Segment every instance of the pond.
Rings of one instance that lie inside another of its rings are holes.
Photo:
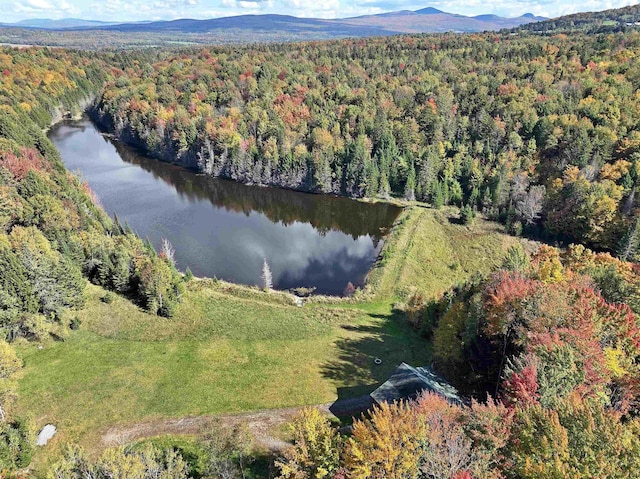
[[[143,238],[148,238],[157,249],[164,237],[173,244],[178,268],[184,271],[188,266],[196,276],[216,277],[232,282],[250,285],[259,284],[264,258],[270,264],[275,289],[316,287],[316,293],[340,295],[349,282],[362,287],[367,273],[378,255],[384,237],[400,212],[400,208],[387,204],[369,204],[345,198],[303,193],[274,188],[242,185],[231,181],[213,178],[149,158],[128,146],[104,136],[90,120],[60,122],[50,130],[49,137],[60,152],[66,167],[87,181],[108,214],[117,215],[122,223],[126,223]]]

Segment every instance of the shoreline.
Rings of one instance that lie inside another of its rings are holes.
[[[390,197],[386,199],[378,197],[357,197],[336,193],[327,193],[310,188],[291,186],[274,183],[262,183],[247,181],[227,175],[208,173],[197,168],[190,167],[188,161],[177,161],[173,154],[170,159],[165,153],[151,151],[142,143],[128,127],[124,126],[121,132],[117,133],[113,127],[111,118],[99,111],[96,105],[89,105],[84,112],[100,132],[107,134],[112,140],[120,142],[135,149],[143,155],[153,160],[181,167],[199,174],[231,181],[245,185],[266,187],[324,196],[329,197],[347,198],[352,200],[370,204],[381,203],[393,205],[402,208],[409,205],[420,203],[415,201],[409,201],[399,198]]]
[[[257,186],[279,190],[289,191],[300,194],[318,195],[329,198],[342,198],[367,204],[384,204],[394,206],[400,209],[398,216],[394,222],[386,228],[382,237],[382,245],[364,275],[364,279],[356,295],[358,299],[338,293],[334,295],[316,293],[306,294],[297,294],[295,288],[285,289],[271,289],[275,293],[282,293],[291,297],[294,303],[299,305],[301,299],[303,304],[307,302],[327,303],[359,302],[365,299],[361,296],[369,296],[374,293],[368,280],[373,270],[381,264],[387,242],[398,223],[398,219],[406,213],[406,209],[419,204],[415,202],[410,203],[396,199],[388,200],[377,198],[352,198],[345,196],[315,192],[303,191],[293,189],[267,185],[250,184],[191,170],[183,166],[175,165],[180,168],[198,175],[226,181],[231,181],[239,185],[252,186]],[[67,122],[73,123],[85,119],[91,122],[102,136],[111,140],[120,142],[130,148],[134,148],[141,154],[154,161],[158,161],[163,163],[172,164],[147,155],[144,151],[123,141],[113,134],[107,131],[88,114],[86,110],[77,111],[67,110],[62,115],[62,109],[58,109],[61,114],[54,117],[49,127],[45,130],[47,134],[57,125]],[[247,288],[253,291],[264,291],[259,286],[232,282],[214,277],[205,276],[199,277],[193,276],[199,282],[219,282],[241,288]],[[186,268],[178,270],[184,278],[187,272]],[[86,102],[92,101],[87,97]]]

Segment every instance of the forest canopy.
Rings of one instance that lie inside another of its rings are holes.
[[[583,242],[593,247],[617,251],[620,238],[635,227],[640,134],[638,130],[640,33],[628,34],[552,36],[494,34],[415,36],[237,48],[211,48],[158,54],[158,58],[130,56],[128,66],[115,73],[103,90],[93,114],[95,118],[121,138],[146,149],[152,156],[237,181],[358,197],[401,197],[431,202],[436,207],[445,204],[464,206],[505,222],[513,233],[534,229],[554,238]]]
[[[308,43],[87,53],[44,48],[0,49],[0,471],[12,473],[30,464],[34,443],[32,422],[12,414],[22,362],[12,343],[64,338],[80,325],[65,312],[83,307],[86,280],[128,298],[152,314],[172,317],[185,283],[167,252],[158,253],[116,218],[108,218],[86,182],[66,170],[59,155],[43,131],[54,121],[88,107],[93,118],[117,138],[142,148],[155,158],[240,182],[361,198],[392,199],[460,207],[460,222],[470,222],[477,213],[504,223],[510,233],[575,244],[560,250],[544,244],[531,255],[514,247],[499,270],[429,299],[417,291],[402,307],[411,325],[432,343],[434,366],[472,400],[465,408],[430,395],[378,408],[354,422],[352,436],[344,439],[321,415],[305,410],[292,426],[295,443],[276,464],[282,478],[446,477],[450,479],[556,477],[636,477],[640,469],[639,414],[640,396],[640,272],[636,262],[640,239],[640,218],[636,191],[640,175],[640,34],[636,31],[544,36],[523,31],[494,34],[406,36]],[[143,446],[105,451],[97,460],[72,447],[54,468],[55,477],[115,477],[126,464],[141,477],[189,477],[189,467],[176,451]],[[211,464],[212,477],[238,477],[246,451],[229,439]],[[113,293],[105,291],[104,304],[113,301]]]

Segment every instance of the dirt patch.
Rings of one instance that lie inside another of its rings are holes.
[[[257,446],[278,453],[290,445],[278,436],[281,426],[291,421],[294,416],[302,407],[258,411],[233,415],[219,415],[193,416],[176,419],[158,419],[125,426],[117,426],[109,428],[102,436],[102,444],[106,447],[120,446],[140,439],[164,435],[197,435],[202,434],[215,427],[232,427],[245,422],[252,433]],[[330,416],[329,408],[332,404],[314,406]]]

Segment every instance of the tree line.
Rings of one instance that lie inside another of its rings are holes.
[[[293,444],[280,453],[266,474],[276,479],[529,479],[574,477],[584,479],[632,479],[640,475],[640,367],[640,326],[636,318],[640,296],[640,272],[637,265],[575,245],[563,252],[543,245],[531,257],[520,246],[512,247],[499,271],[449,291],[429,302],[416,295],[405,306],[408,322],[423,334],[432,338],[435,363],[470,399],[463,404],[452,404],[435,392],[423,392],[416,398],[380,405],[354,419],[348,435],[316,408],[303,408],[288,425]],[[106,452],[101,459],[91,461],[73,448],[57,464],[48,478],[70,479],[91,471],[97,478],[118,477],[130,464],[138,478],[162,477],[184,479],[195,477],[237,479],[253,476],[250,433],[236,429],[218,430],[199,444],[199,455],[175,447],[163,452],[142,444]]]
[[[129,53],[101,93],[93,116],[124,140],[142,147],[155,157],[236,181],[357,197],[401,197],[431,202],[436,207],[446,204],[464,206],[505,222],[513,233],[531,230],[555,238],[615,251],[619,240],[635,223],[640,134],[637,127],[640,36],[637,32],[603,35],[541,36],[521,33],[517,36],[497,34],[412,36],[249,47],[187,49],[179,52]]]
[[[66,170],[58,153],[42,131],[66,112],[80,109],[82,103],[95,94],[110,75],[107,61],[84,54],[45,49],[16,49],[0,48],[0,473],[28,466],[33,452],[33,431],[30,422],[12,414],[15,392],[15,379],[22,364],[9,343],[18,339],[39,340],[48,337],[64,339],[70,329],[78,328],[78,322],[64,312],[83,305],[86,279],[132,298],[153,313],[170,316],[174,310],[182,290],[182,278],[171,262],[117,221],[109,218],[97,204],[95,197],[86,183]]]

